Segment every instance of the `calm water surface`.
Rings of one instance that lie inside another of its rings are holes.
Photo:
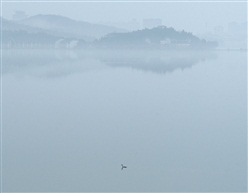
[[[19,50],[3,50],[3,105],[3,191],[26,191],[61,192],[72,191],[78,192],[93,191],[140,191],[183,191],[209,191],[223,192],[230,191],[246,191],[247,185],[247,111],[247,78],[247,53],[239,51],[194,52],[172,51],[107,51]],[[121,172],[121,163],[128,166]]]

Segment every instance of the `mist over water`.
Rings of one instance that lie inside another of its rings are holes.
[[[128,50],[21,50],[3,50],[3,70],[2,74],[3,84],[3,192],[39,191],[48,192],[54,191],[87,192],[91,191],[112,192],[120,191],[125,192],[131,191],[190,192],[206,192],[246,191],[247,187],[247,87],[246,81],[247,63],[247,53],[240,51],[206,51]],[[121,172],[121,164],[128,166]]]
[[[157,2],[105,1],[89,2],[77,1],[16,2],[9,0],[2,3],[1,24],[1,78],[2,82],[1,127],[2,170],[1,175],[3,192],[247,192],[247,2],[231,2],[189,1],[175,2],[161,1]]]

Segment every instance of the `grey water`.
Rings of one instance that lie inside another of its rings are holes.
[[[2,151],[3,169],[3,192],[115,192],[181,192],[245,192],[247,188],[247,53],[242,51],[207,51],[117,50],[3,50],[2,62],[2,116],[3,132]],[[125,169],[121,170],[121,164],[126,165]]]

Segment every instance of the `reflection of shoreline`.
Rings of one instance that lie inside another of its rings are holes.
[[[135,55],[132,53],[131,55],[125,54],[116,54],[112,57],[108,57],[104,56],[100,57],[100,60],[106,64],[112,67],[126,67],[138,70],[145,71],[150,71],[150,72],[163,74],[172,72],[177,69],[181,69],[182,70],[187,68],[191,68],[192,66],[204,61],[218,58],[217,57],[217,54],[213,52],[191,51],[177,51],[179,52],[173,51],[175,52],[141,52]]]
[[[200,62],[211,59],[216,59],[218,55],[214,52],[206,51],[168,51],[148,50],[121,50],[79,50],[75,51],[61,50],[20,50],[5,50],[3,53],[3,74],[7,73],[27,71],[31,70],[37,72],[34,74],[44,74],[41,76],[46,76],[50,74],[54,74],[54,77],[59,76],[65,76],[74,73],[79,73],[87,70],[96,69],[108,66],[113,68],[120,67],[125,67],[148,72],[163,74],[172,72],[177,69],[181,69],[190,68]]]
[[[183,60],[173,59],[166,61],[156,58],[152,58],[149,60],[125,60],[122,62],[114,61],[105,61],[107,65],[111,66],[112,67],[126,67],[138,70],[156,73],[168,73],[172,72],[177,69],[181,69],[182,70],[190,67],[198,63],[198,61],[196,60],[188,61],[184,59]]]
[[[55,78],[64,77],[73,74],[95,70],[103,68],[105,66],[101,62],[96,59],[87,57],[78,57],[79,54],[75,52],[66,50],[53,50],[55,49],[47,50],[43,50],[45,49],[39,50],[38,49],[32,50],[20,50],[14,49],[16,50],[8,50],[3,52],[3,75],[7,74],[18,73],[23,75],[26,74],[36,77]]]

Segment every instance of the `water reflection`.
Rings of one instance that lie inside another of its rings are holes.
[[[97,50],[82,50],[78,51],[58,50],[3,50],[3,74],[12,73],[18,73],[20,72],[34,76],[49,77],[63,77],[71,74],[94,70],[99,70],[111,67],[112,68],[122,67],[129,68],[146,72],[151,72],[161,74],[170,73],[178,69],[183,70],[199,63],[217,58],[217,54],[213,52],[194,51],[144,51],[140,50],[132,51]]]
[[[78,57],[78,53],[65,50],[3,50],[3,75],[8,74],[14,73],[20,75],[28,75],[37,77],[52,78],[56,78],[68,76],[72,74],[89,71],[93,69],[101,69],[103,66],[103,64],[97,60],[93,58],[85,57]]]
[[[178,69],[185,70],[183,69],[190,68],[199,63],[207,60],[216,59],[217,57],[216,53],[212,52],[196,51],[178,51],[180,52],[173,51],[167,52],[160,51],[154,52],[144,52],[134,53],[131,55],[128,53],[123,53],[125,54],[118,53],[113,56],[109,57],[104,56],[99,59],[102,61],[104,61],[104,63],[112,67],[128,67],[133,69],[161,74],[170,73]]]
[[[246,189],[247,153],[246,143],[247,119],[246,53],[236,52],[219,52],[217,60],[209,61],[216,58],[215,53],[197,52],[132,51],[126,52],[101,50],[71,52],[63,50],[40,50],[34,51],[20,50],[16,51],[4,50],[3,66],[4,71],[3,82],[3,148],[3,167],[5,192],[100,192],[146,192],[150,191],[165,192],[197,192],[216,191],[220,192],[235,191],[242,191]],[[176,70],[188,68],[187,73],[170,73]],[[120,163],[127,164],[128,169],[124,171],[120,170]],[[193,69],[189,68],[197,64]]]

